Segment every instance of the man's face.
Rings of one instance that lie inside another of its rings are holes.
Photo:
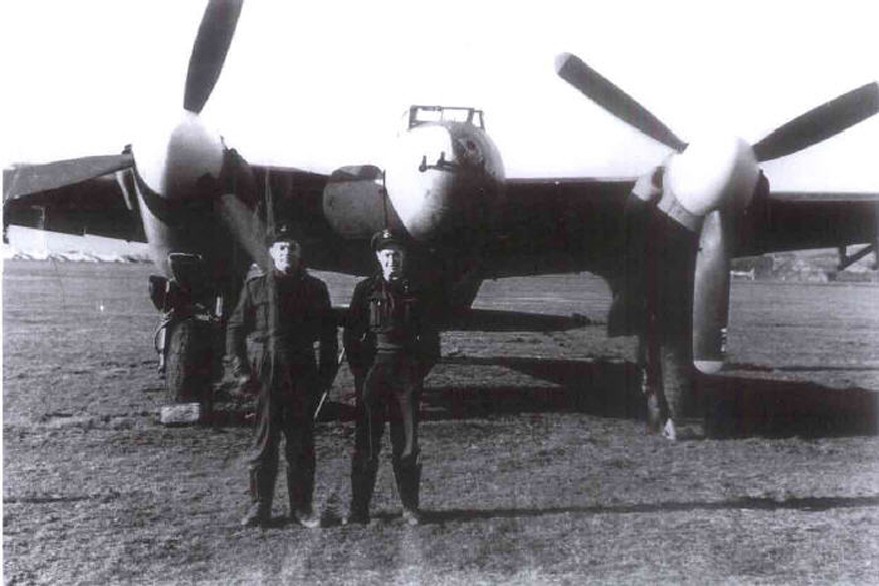
[[[405,267],[405,252],[400,246],[392,245],[375,252],[384,277],[386,281],[391,281],[401,277]]]
[[[294,241],[280,241],[272,244],[269,250],[269,252],[274,262],[275,267],[278,271],[286,274],[290,274],[294,272],[299,268],[301,251],[299,244]]]

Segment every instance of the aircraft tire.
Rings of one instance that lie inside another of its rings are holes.
[[[194,319],[185,319],[174,324],[171,329],[166,361],[166,383],[169,400],[174,403],[195,402],[202,402],[209,396],[212,368],[210,330],[208,326]]]

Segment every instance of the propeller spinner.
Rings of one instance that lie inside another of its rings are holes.
[[[167,134],[154,132],[144,143],[135,144],[133,149],[138,171],[149,187],[161,197],[168,199],[188,197],[195,188],[195,182],[206,174],[219,179],[224,159],[224,147],[220,136],[204,124],[199,115],[206,103],[218,79],[236,27],[243,0],[211,0],[206,7],[191,53],[184,92],[184,113]]]

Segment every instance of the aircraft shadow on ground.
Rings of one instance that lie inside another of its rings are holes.
[[[500,366],[551,384],[502,385],[438,386],[428,384],[422,397],[422,405],[427,407],[425,418],[477,418],[492,415],[538,412],[583,412],[607,417],[636,418],[643,416],[638,372],[634,364],[622,362],[578,361],[532,358],[488,357],[448,357],[443,359],[443,364]]]
[[[525,413],[583,413],[603,417],[645,420],[645,408],[639,385],[640,377],[636,365],[630,362],[593,360],[578,361],[519,357],[445,357],[442,364],[501,366],[548,384],[502,385],[455,385],[433,384],[428,380],[422,398],[422,420],[478,419],[491,416]],[[698,402],[703,406],[705,435],[712,438],[728,438],[753,436],[776,437],[825,437],[859,435],[876,435],[879,431],[879,393],[863,388],[832,388],[809,382],[772,380],[725,375],[698,375],[695,392]],[[252,407],[216,405],[209,424],[216,427],[253,425]],[[339,401],[327,401],[321,410],[320,421],[353,421],[356,415],[350,392]]]
[[[580,412],[605,417],[645,419],[644,403],[639,386],[640,379],[636,365],[630,362],[593,360],[584,361],[507,357],[446,357],[443,364],[489,365],[504,367],[551,384],[519,386],[436,386],[428,384],[422,399],[425,419],[479,418],[490,415],[536,412]],[[817,437],[853,435],[875,435],[879,430],[879,393],[863,388],[832,388],[809,382],[772,380],[725,375],[700,375],[696,379],[695,396],[703,408],[706,435],[716,438],[752,436],[784,437],[789,436]]]

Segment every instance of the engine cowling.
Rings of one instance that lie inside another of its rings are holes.
[[[399,226],[399,221],[386,200],[384,185],[384,176],[382,170],[372,165],[348,166],[337,169],[331,175],[323,191],[322,206],[324,215],[335,232],[347,239],[368,239],[376,232],[390,226],[394,227]]]

